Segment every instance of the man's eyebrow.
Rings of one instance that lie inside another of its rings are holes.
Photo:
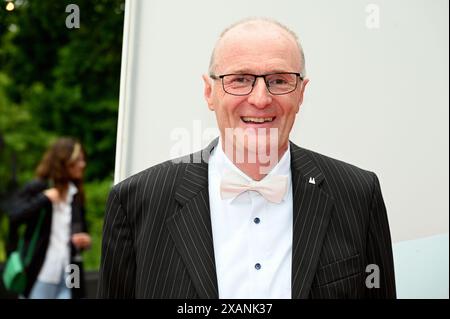
[[[281,73],[288,72],[293,72],[295,71],[290,71],[283,69],[274,69],[269,71],[265,73],[259,73],[252,71],[254,70],[246,69],[237,69],[239,70],[234,70],[226,73],[229,74],[256,74],[254,75],[263,74]]]
[[[234,70],[227,73],[229,74],[254,74],[252,70],[248,69],[238,69],[236,70]]]

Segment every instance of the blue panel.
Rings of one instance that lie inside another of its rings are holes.
[[[412,299],[449,298],[449,233],[415,240],[399,242],[393,246],[398,299]]]

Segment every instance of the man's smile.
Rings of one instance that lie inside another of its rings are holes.
[[[276,117],[258,117],[242,116],[241,119],[244,123],[249,124],[256,124],[269,123],[274,121]]]

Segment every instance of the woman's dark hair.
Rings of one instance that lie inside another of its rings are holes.
[[[87,156],[80,142],[74,138],[68,137],[63,137],[56,140],[46,151],[36,169],[36,176],[40,179],[52,182],[54,187],[61,193],[65,193],[68,182],[73,182],[77,188],[82,200],[84,200],[83,187],[83,183],[82,179],[74,179],[69,175],[68,166],[74,162],[82,152],[83,156]]]

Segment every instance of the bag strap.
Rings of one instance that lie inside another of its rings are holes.
[[[20,234],[18,245],[18,248],[17,249],[22,256],[22,253],[24,245],[24,238],[22,234]]]
[[[24,261],[24,265],[27,267],[30,263],[33,256],[36,244],[40,231],[41,226],[45,215],[45,211],[46,210],[42,209],[40,215],[37,226],[36,227],[32,236]],[[23,247],[23,238],[21,238],[21,242],[19,242],[19,248],[21,244]]]

